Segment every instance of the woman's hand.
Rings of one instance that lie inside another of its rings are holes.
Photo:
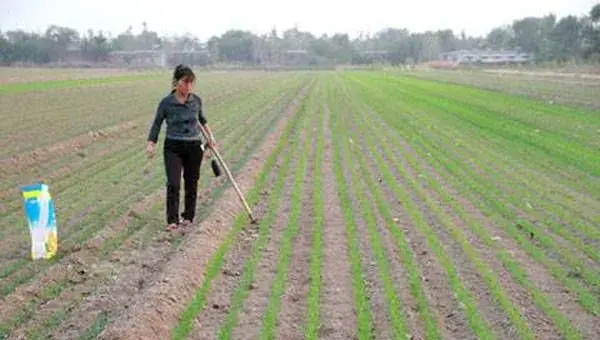
[[[209,124],[204,124],[206,125],[201,126],[201,130],[202,129],[204,134],[207,139],[207,146],[212,150],[216,150],[217,148],[216,140],[215,139],[213,135],[212,131],[208,125]]]
[[[153,158],[155,154],[155,146],[156,144],[152,141],[148,141],[146,148],[146,151],[149,158]]]
[[[208,145],[211,150],[216,150],[217,146],[217,145],[216,141],[212,137],[212,135],[208,142]]]
[[[216,143],[213,138],[210,138],[207,142],[206,144],[207,148],[205,148],[204,153],[205,157],[207,158],[211,158],[214,150],[216,149]]]

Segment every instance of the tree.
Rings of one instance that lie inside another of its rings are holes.
[[[207,44],[208,50],[211,55],[214,59],[219,59],[220,54],[219,43],[219,39],[217,36],[213,36],[208,40]]]
[[[130,25],[126,31],[122,33],[117,36],[114,42],[115,49],[117,50],[128,51],[132,51],[136,49],[137,49],[135,38],[133,34],[133,29],[131,25]]]
[[[52,25],[46,30],[45,37],[49,44],[48,52],[50,56],[50,59],[59,61],[66,59],[67,53],[70,48],[74,48],[79,45],[79,33],[75,30],[71,28]]]
[[[590,18],[592,21],[592,22],[600,24],[600,4],[596,4],[595,7],[594,5],[590,11]]]
[[[254,43],[253,34],[249,32],[240,30],[229,30],[222,35],[218,40],[219,51],[219,55],[222,60],[229,61],[238,62],[253,63],[254,50]]]
[[[511,27],[498,27],[491,30],[486,37],[486,46],[492,49],[499,50],[514,48],[515,42],[514,32]]]
[[[563,62],[573,59],[580,55],[580,49],[582,42],[583,33],[582,24],[577,17],[571,15],[561,19],[554,27],[551,32],[550,39],[552,42],[552,59],[553,59]]]
[[[287,62],[302,65],[330,65],[336,63],[363,63],[386,62],[397,64],[428,61],[437,59],[441,53],[461,49],[514,49],[532,53],[540,61],[600,60],[600,3],[591,8],[588,14],[580,17],[570,15],[558,20],[552,13],[539,17],[527,17],[516,20],[509,26],[495,27],[483,36],[469,36],[463,29],[457,37],[451,29],[423,32],[411,32],[404,28],[389,27],[373,35],[362,33],[356,38],[351,40],[348,34],[340,32],[318,37],[295,26],[279,33],[274,27],[269,33],[260,36],[244,30],[230,30],[219,36],[213,36],[205,43],[192,34],[184,34],[173,37],[161,37],[149,28],[147,22],[142,22],[140,34],[134,34],[132,25],[114,39],[108,34],[91,30],[81,36],[73,29],[56,25],[49,26],[44,35],[17,30],[0,33],[0,63],[7,64],[16,62],[43,63],[64,60],[73,51],[80,49],[84,58],[92,62],[106,61],[109,51],[162,50],[168,53],[186,51],[210,52],[198,58],[224,61],[257,64],[280,65]]]
[[[329,41],[331,52],[331,58],[337,63],[349,63],[352,55],[352,51],[348,34],[340,34],[338,33],[331,37]]]
[[[48,63],[50,60],[49,52],[50,48],[49,42],[42,36],[36,33],[28,33],[21,30],[16,30],[6,32],[6,39],[9,45],[9,50],[3,53],[4,57],[3,58],[9,63],[20,61],[23,62],[30,62],[39,64]]]
[[[13,46],[4,35],[0,30],[0,51],[3,51],[3,53],[0,53],[0,63],[4,65],[9,65],[11,61],[13,52]]]
[[[108,38],[100,31],[96,35],[91,28],[88,32],[87,37],[82,38],[82,48],[84,57],[88,60],[95,62],[105,61],[107,58],[110,51],[110,47]]]
[[[375,42],[372,49],[378,52],[383,51],[387,51],[387,61],[388,61],[394,64],[405,63],[407,58],[411,57],[410,31],[404,29],[388,28],[377,33],[374,38]]]
[[[595,60],[600,61],[600,4],[596,4],[598,5],[593,6],[589,13],[589,17],[587,23],[584,27],[585,33],[584,33],[586,45],[584,55],[587,59],[591,59]]]
[[[438,41],[442,52],[447,52],[455,50],[459,48],[459,42],[452,30],[448,29],[444,30],[436,31]]]

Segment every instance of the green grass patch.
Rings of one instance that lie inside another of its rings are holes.
[[[79,337],[79,340],[92,340],[97,338],[100,333],[102,333],[108,324],[108,313],[104,312],[100,312],[98,316],[94,322],[86,331],[86,332]]]
[[[24,92],[39,91],[66,88],[73,88],[77,87],[110,84],[128,81],[156,80],[161,78],[165,78],[165,74],[143,74],[141,75],[132,75],[114,76],[102,78],[77,79],[63,80],[56,80],[33,82],[22,83],[4,84],[0,89],[0,95]]]

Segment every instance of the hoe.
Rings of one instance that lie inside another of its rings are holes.
[[[225,170],[227,176],[230,182],[233,186],[239,198],[243,204],[249,217],[252,224],[256,224],[257,221],[239,188],[232,175],[229,169],[225,163],[223,159],[217,150],[211,148],[211,150],[221,165]],[[220,174],[220,170],[218,166],[213,159],[211,162],[211,166],[214,173],[217,178]],[[205,140],[208,140],[208,135],[206,131],[202,125],[198,124],[201,131],[204,136]]]

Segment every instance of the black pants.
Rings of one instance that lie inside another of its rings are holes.
[[[168,224],[179,222],[179,210],[181,179],[183,170],[185,196],[185,209],[181,216],[185,219],[192,221],[195,216],[198,182],[203,153],[201,146],[201,141],[184,141],[180,140],[166,139],[164,145],[164,160],[167,180],[166,187],[166,216]]]

